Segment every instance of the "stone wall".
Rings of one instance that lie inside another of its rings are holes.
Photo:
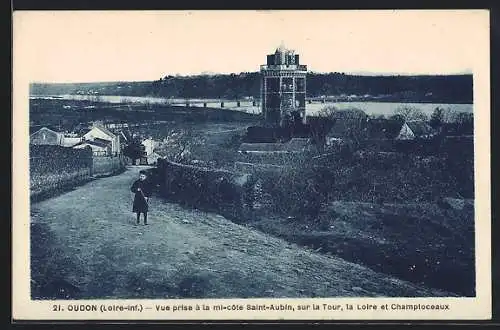
[[[102,176],[115,174],[121,172],[125,167],[126,162],[124,158],[119,156],[112,156],[114,157],[106,156],[93,156],[93,169],[92,174],[95,176]]]

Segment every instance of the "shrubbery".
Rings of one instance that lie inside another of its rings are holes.
[[[64,186],[78,182],[89,178],[91,173],[92,165],[92,151],[89,149],[75,149],[58,146],[48,145],[30,145],[30,189],[32,195],[45,192],[50,190],[62,188]]]
[[[245,200],[245,196],[252,180],[250,176],[223,170],[218,170],[174,163],[160,159],[156,172],[152,176],[160,185],[160,194],[165,198],[191,206],[211,209],[218,211],[227,211],[236,212],[242,207]]]

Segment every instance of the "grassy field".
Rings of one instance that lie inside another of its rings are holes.
[[[370,268],[408,281],[449,291],[465,296],[475,296],[474,212],[472,202],[468,202],[462,210],[441,207],[435,204],[377,204],[354,202],[336,201],[329,204],[321,213],[316,221],[309,221],[299,218],[270,217],[261,215],[250,216],[248,224],[265,232],[275,235],[325,254],[337,256],[349,261],[365,265]]]
[[[59,127],[63,130],[71,130],[79,123],[86,123],[97,120],[105,121],[132,123],[158,121],[168,121],[178,123],[219,123],[238,122],[255,123],[261,118],[257,115],[224,109],[192,107],[184,107],[164,105],[148,105],[113,104],[88,101],[64,100],[57,99],[49,100],[41,100],[30,100],[30,126],[37,127],[46,126]]]

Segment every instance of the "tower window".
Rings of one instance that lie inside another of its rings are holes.
[[[279,78],[268,78],[266,79],[267,87],[267,92],[278,92],[279,90]]]

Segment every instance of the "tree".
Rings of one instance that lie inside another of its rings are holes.
[[[437,106],[431,116],[431,118],[429,123],[434,129],[441,127],[444,122],[444,110],[438,107]]]
[[[449,127],[453,127],[455,134],[460,134],[469,135],[473,134],[473,127],[474,117],[473,113],[467,112],[462,112],[448,108],[443,111],[443,122],[447,123]]]
[[[456,121],[458,128],[458,132],[462,135],[469,135],[473,134],[473,130],[474,124],[473,126],[474,117],[472,113],[464,112],[459,112],[456,117]]]
[[[406,121],[415,121],[419,120],[426,121],[428,120],[428,116],[420,109],[413,107],[408,106],[404,106],[396,109],[395,113],[396,115],[400,115]]]
[[[335,106],[329,105],[330,106],[323,107],[317,114],[318,117],[327,119],[328,120],[333,121],[334,115],[337,110],[338,112],[338,110]]]
[[[188,127],[187,129],[170,130],[160,146],[154,150],[155,151],[166,156],[167,159],[174,162],[183,163],[189,162],[193,157],[193,152],[196,147],[200,147],[204,144],[204,140],[201,134]]]
[[[138,139],[134,139],[128,144],[124,146],[123,153],[124,155],[132,159],[132,160],[135,165],[136,160],[141,158],[145,153],[145,147]]]

